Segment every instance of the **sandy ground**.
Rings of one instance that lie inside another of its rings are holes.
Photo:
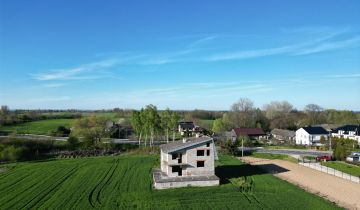
[[[289,182],[294,184],[304,189],[309,192],[317,194],[331,201],[336,203],[340,206],[349,209],[360,209],[360,184],[345,180],[341,178],[331,175],[309,168],[302,166],[298,164],[286,161],[280,160],[271,160],[249,157],[244,157],[243,161],[249,163],[252,165],[257,165],[273,174],[278,177]]]

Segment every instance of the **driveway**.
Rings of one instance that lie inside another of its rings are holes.
[[[245,162],[258,166],[280,178],[298,186],[309,192],[320,195],[322,197],[338,204],[338,205],[348,209],[360,209],[360,185],[356,183],[331,175],[309,168],[303,166],[298,164],[282,160],[271,160],[249,157],[240,158]],[[283,170],[279,171],[279,168]]]

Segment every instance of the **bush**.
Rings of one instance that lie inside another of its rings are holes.
[[[71,130],[63,126],[59,126],[56,130],[51,131],[50,134],[51,136],[62,137],[69,136],[69,135],[71,131]]]
[[[23,155],[24,149],[23,147],[16,147],[12,145],[12,146],[3,147],[2,150],[1,152],[0,150],[0,160],[3,161],[15,161],[21,159]]]
[[[80,145],[80,143],[77,137],[74,136],[70,136],[67,140],[67,145],[68,149],[72,150],[76,150]]]

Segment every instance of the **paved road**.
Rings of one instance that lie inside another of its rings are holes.
[[[302,155],[304,156],[308,155],[313,156],[326,155],[330,155],[333,153],[330,151],[325,151],[307,150],[289,149],[258,149],[257,152],[269,153],[278,154],[298,155]]]
[[[35,140],[48,140],[63,141],[67,141],[68,137],[56,137],[44,135],[25,134],[16,134],[15,138],[16,137],[24,139]],[[138,143],[138,141],[136,140],[124,139],[111,139],[109,140],[116,144],[132,144],[137,145]],[[155,141],[154,144],[157,145],[164,143],[166,143],[167,142],[159,141]],[[0,138],[6,138],[10,136],[8,136],[0,136]],[[141,142],[142,144],[144,143],[142,142]]]
[[[310,150],[292,149],[267,149],[259,147],[257,148],[244,148],[244,150],[258,152],[264,153],[279,154],[295,155],[302,156],[313,156],[326,155],[330,155],[333,153],[329,151],[322,151]],[[241,147],[238,147],[238,150],[241,151]]]
[[[319,195],[331,201],[336,203],[341,206],[348,209],[360,209],[360,188],[358,183],[353,182],[328,174],[291,162],[280,160],[269,160],[257,158],[249,157],[245,157],[241,159],[245,162],[258,166],[280,178],[285,180],[298,186],[309,192]]]

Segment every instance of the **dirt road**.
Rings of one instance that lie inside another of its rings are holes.
[[[243,161],[260,167],[280,178],[296,185],[304,189],[309,192],[317,194],[331,201],[336,203],[340,206],[344,207],[348,209],[360,209],[360,184],[348,181],[341,178],[337,177],[312,169],[302,166],[298,164],[286,161],[280,160],[271,160],[249,157],[244,157]]]

